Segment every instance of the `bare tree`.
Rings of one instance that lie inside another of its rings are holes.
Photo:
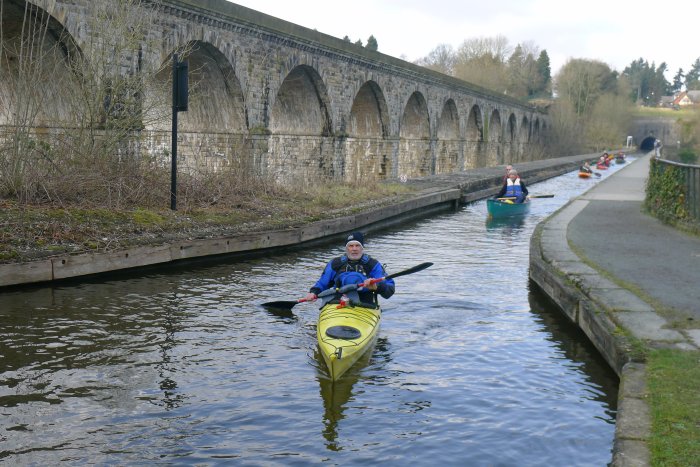
[[[3,26],[0,32],[0,123],[2,127],[0,138],[0,194],[7,194],[22,200],[29,198],[35,192],[42,190],[41,177],[47,171],[58,170],[60,166],[50,145],[35,138],[36,127],[49,128],[57,123],[66,125],[71,117],[64,112],[53,112],[64,104],[59,91],[61,84],[59,78],[75,58],[75,48],[65,43],[65,38],[55,32],[50,16],[43,10],[29,3],[19,4],[0,2],[0,16]],[[12,22],[8,18],[21,18],[20,22]]]
[[[622,137],[627,133],[630,103],[626,96],[629,90],[626,80],[617,81],[617,75],[605,64],[598,61],[578,59],[568,61],[557,76],[555,82],[558,95],[557,101],[551,112],[553,128],[553,143],[563,147],[567,146],[576,152],[587,151],[595,151],[621,144]]]
[[[585,121],[586,148],[598,151],[608,148],[622,145],[622,137],[626,134],[629,127],[632,104],[624,94],[605,93],[598,98]]]
[[[577,115],[582,116],[590,113],[594,104],[601,94],[616,90],[617,77],[607,64],[596,60],[571,59],[562,67],[555,80],[555,86],[560,99],[567,99],[574,105]]]
[[[457,60],[460,62],[466,62],[480,58],[485,56],[489,56],[491,60],[497,63],[505,63],[512,50],[508,40],[505,36],[498,35],[493,37],[480,37],[467,39],[460,45],[457,51]]]
[[[550,124],[549,137],[546,143],[548,151],[553,157],[559,157],[578,154],[583,145],[583,122],[576,113],[574,106],[569,100],[558,100],[549,108]]]
[[[140,131],[148,122],[169,119],[169,102],[145,99],[150,91],[170,84],[156,79],[159,69],[170,64],[143,60],[147,50],[156,50],[148,34],[157,18],[159,3],[142,0],[120,0],[116,2],[93,2],[87,15],[86,30],[100,32],[86,35],[86,41],[80,50],[60,24],[44,10],[25,2],[23,11],[10,4],[16,11],[2,10],[3,18],[21,18],[21,24],[2,20],[9,25],[0,35],[0,74],[3,78],[0,93],[3,103],[0,118],[6,129],[0,153],[3,169],[0,173],[0,195],[16,197],[25,202],[86,202],[120,206],[151,194],[153,184],[149,177],[161,177],[165,170],[158,170],[158,161],[147,157],[140,149]]]
[[[507,93],[508,87],[507,70],[507,57],[511,54],[511,49],[506,38],[500,35],[493,37],[484,37],[468,39],[463,42],[457,50],[454,71],[456,77],[493,90],[497,92]]]
[[[435,48],[425,57],[418,59],[415,63],[419,65],[447,75],[453,75],[456,58],[455,52],[450,44],[440,44]]]

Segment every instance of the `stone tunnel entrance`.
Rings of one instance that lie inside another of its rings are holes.
[[[654,143],[656,139],[654,136],[650,136],[646,138],[645,138],[640,145],[640,150],[643,151],[650,151],[654,149]]]

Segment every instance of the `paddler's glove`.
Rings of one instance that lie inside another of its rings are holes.
[[[310,292],[306,294],[305,301],[314,301],[317,299],[317,295],[314,293]]]

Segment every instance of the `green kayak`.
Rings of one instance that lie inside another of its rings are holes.
[[[526,214],[529,211],[530,205],[529,199],[522,203],[517,203],[509,202],[509,200],[489,199],[487,201],[487,209],[490,217],[497,218],[515,216]]]

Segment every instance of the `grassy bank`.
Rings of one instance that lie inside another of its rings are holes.
[[[694,111],[690,109],[684,108],[677,110],[669,108],[649,107],[638,106],[634,108],[632,115],[634,117],[655,117],[672,118],[677,119],[690,117]]]
[[[411,195],[415,190],[408,185],[398,183],[378,184],[359,186],[347,184],[298,190],[252,193],[238,198],[235,202],[201,207],[191,207],[181,211],[172,211],[168,208],[136,207],[125,209],[49,204],[29,204],[10,199],[0,199],[0,262],[21,262],[62,254],[72,254],[93,251],[108,251],[142,245],[157,245],[184,238],[211,238],[242,233],[291,227],[321,219],[338,217],[399,201]]]
[[[649,401],[652,418],[652,433],[650,447],[653,466],[690,466],[697,465],[700,457],[700,352],[681,351],[665,349],[652,351],[648,359],[648,379]]]

